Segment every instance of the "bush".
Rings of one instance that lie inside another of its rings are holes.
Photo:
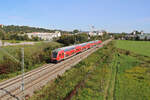
[[[44,43],[35,45],[31,47],[32,46],[28,46],[24,47],[25,56],[24,54],[25,69],[27,69],[28,70],[33,68],[34,66],[34,65],[43,63],[48,62],[50,62],[50,58],[51,52],[52,50],[61,46],[63,46],[57,43],[53,42],[51,43]],[[3,56],[3,60],[1,61],[0,68],[0,74],[5,74],[12,73],[18,71],[20,71],[21,65],[12,59],[8,56],[4,55],[6,56]],[[6,48],[9,53],[10,51],[13,56],[21,61],[21,53],[20,48],[16,47],[18,49],[15,49],[15,47],[9,47],[10,48]]]

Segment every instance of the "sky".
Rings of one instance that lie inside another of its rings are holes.
[[[95,26],[95,29],[101,30],[103,29],[109,32],[131,32],[134,30],[142,30],[145,32],[149,32],[150,34],[150,0],[1,0],[0,3],[0,24],[9,25],[24,25],[36,27],[40,27],[50,29],[72,30],[77,29],[85,31],[90,30],[90,26]]]

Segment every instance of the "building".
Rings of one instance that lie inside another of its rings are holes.
[[[4,25],[2,24],[0,24],[0,26],[2,29]]]
[[[94,32],[89,32],[88,35],[93,36],[101,36],[105,34],[106,33],[108,32],[100,31],[92,31]]]
[[[140,40],[150,40],[150,34],[144,34],[140,35],[136,35],[138,36]]]
[[[144,35],[144,31],[139,31],[135,30],[130,34],[134,35],[141,34],[139,35]]]
[[[28,37],[28,38],[32,39],[32,37],[38,37],[42,39],[43,40],[47,40],[48,41],[53,39],[54,38],[60,37],[61,35],[62,34],[58,31],[54,32],[56,33],[41,33],[37,32],[29,33],[25,33]]]

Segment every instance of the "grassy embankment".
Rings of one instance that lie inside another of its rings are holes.
[[[34,45],[17,46],[11,46],[1,47],[5,50],[3,51],[6,51],[14,57],[20,60],[21,62],[21,47],[24,47],[25,55],[25,70],[26,72],[33,69],[38,67],[45,63],[45,62],[49,62],[50,61],[50,57],[51,51],[52,50],[61,46],[63,45],[60,44],[55,42],[52,42],[48,43],[38,43]],[[0,50],[0,81],[2,81],[2,80],[10,78],[20,74],[21,72],[21,65],[14,60],[14,59],[7,55],[8,54],[2,51],[4,50]]]
[[[31,99],[32,100],[62,100],[65,98],[67,98],[70,93],[74,91],[75,87],[80,83],[83,82],[83,86],[80,87],[85,89],[83,90],[86,94],[88,99],[89,98],[91,98],[93,100],[93,97],[98,98],[103,98],[103,92],[106,86],[107,80],[104,80],[109,78],[110,74],[109,74],[111,66],[112,59],[114,56],[114,49],[111,43],[108,45],[92,54],[87,58],[79,63],[69,70],[65,72],[62,76],[60,76],[55,80],[51,82],[47,85],[41,90],[37,92],[36,93]],[[93,83],[92,81],[87,83],[88,79],[89,80],[93,80]],[[86,88],[85,87],[88,83],[88,85],[89,88]],[[78,98],[83,98],[82,96],[78,96]],[[93,88],[94,86],[94,89],[89,89],[92,88]],[[106,64],[109,63],[111,64]],[[85,100],[87,100],[86,98]],[[88,96],[89,94],[89,97]]]
[[[144,49],[150,47],[150,44],[147,42],[142,41],[140,42],[133,41],[135,42],[129,41],[117,41],[117,42],[116,46],[122,48],[126,49],[126,50],[118,49],[116,48],[115,52],[115,56],[113,58],[113,62],[111,63],[111,67],[109,67],[109,63],[107,63],[107,70],[108,72],[108,67],[109,69],[109,73],[105,72],[105,76],[108,75],[107,79],[106,77],[103,77],[103,74],[104,70],[103,72],[98,66],[97,69],[85,83],[85,86],[79,89],[77,93],[73,98],[73,100],[149,100],[150,96],[150,57],[147,56],[149,51],[147,49],[145,53],[142,53],[146,50]],[[104,91],[98,91],[98,87],[101,87],[98,85],[101,81],[101,78],[102,76],[104,81],[105,79],[106,81],[106,85]],[[134,49],[136,51],[132,52],[130,52]],[[131,51],[125,51],[128,50],[130,50],[131,48]],[[142,48],[137,48],[140,46]],[[146,45],[142,44],[145,43],[146,43]],[[135,44],[130,44],[133,43]]]
[[[58,78],[57,79],[46,86],[40,91],[35,94],[31,99],[32,100],[42,100],[40,99],[49,100],[61,100],[65,98],[72,92],[74,92],[72,98],[72,100],[148,100],[150,97],[150,61],[149,57],[142,53],[138,54],[136,53],[140,51],[140,50],[135,48],[135,53],[130,51],[126,51],[126,50],[114,48],[112,44],[94,53],[86,59],[81,62],[70,70],[68,71],[62,76]],[[77,85],[82,82],[83,82],[81,86],[76,89],[77,93],[74,90]],[[121,46],[122,42],[123,41],[117,41],[117,46]],[[125,42],[124,40],[124,45],[128,45],[129,41]],[[141,48],[145,48],[145,45],[141,44]],[[139,46],[139,42],[134,44]],[[127,50],[130,48],[131,47],[127,47]]]

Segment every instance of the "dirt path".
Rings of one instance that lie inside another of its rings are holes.
[[[113,59],[115,59],[113,64],[111,68],[110,77],[108,81],[107,80],[107,84],[104,92],[104,100],[115,100],[115,93],[114,95],[115,91],[115,86],[117,77],[117,73],[118,61],[117,63],[118,58],[116,55],[115,58]]]

